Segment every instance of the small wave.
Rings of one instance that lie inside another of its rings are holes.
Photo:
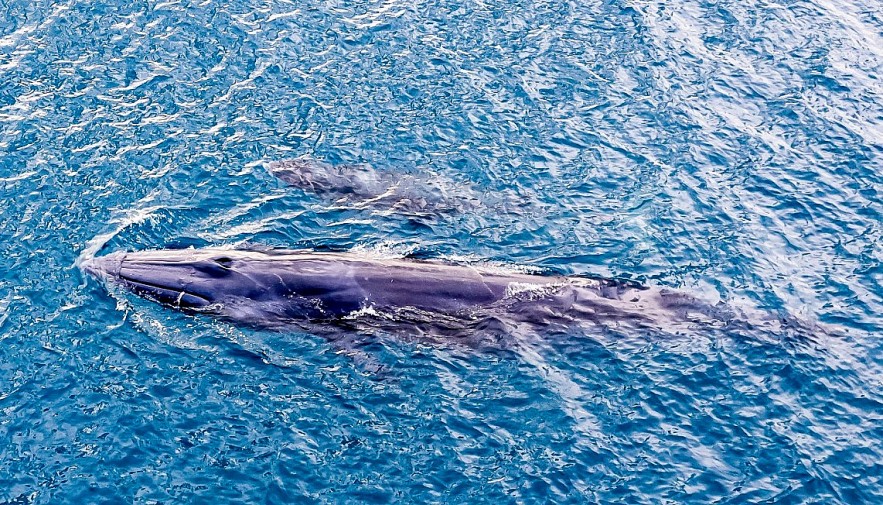
[[[111,220],[112,229],[105,233],[97,235],[86,243],[86,246],[75,261],[73,266],[79,268],[84,261],[94,258],[97,253],[111,240],[118,235],[124,230],[131,226],[143,223],[154,217],[158,211],[167,207],[163,205],[153,205],[140,207],[136,205],[135,207],[127,210],[121,216]],[[156,193],[152,193],[142,199],[140,203],[146,203],[154,200]]]

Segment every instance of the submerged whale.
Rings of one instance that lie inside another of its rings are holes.
[[[269,173],[291,186],[352,207],[420,214],[431,213],[463,212],[481,208],[479,194],[469,186],[429,173],[407,173],[377,169],[365,164],[346,164],[334,165],[306,156],[297,158],[271,162],[265,165]]]
[[[648,287],[629,282],[555,275],[537,275],[476,266],[421,260],[376,258],[365,254],[285,250],[239,250],[208,248],[114,253],[86,260],[81,266],[87,272],[100,279],[158,303],[187,312],[218,316],[243,324],[277,328],[293,324],[355,327],[359,324],[433,339],[487,335],[489,327],[504,330],[508,324],[552,325],[589,324],[618,327],[627,326],[675,332],[695,324],[716,325],[731,323],[735,314],[678,291]]]

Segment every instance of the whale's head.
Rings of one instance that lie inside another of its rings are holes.
[[[355,195],[365,197],[378,196],[388,189],[388,185],[383,183],[379,173],[366,165],[339,165],[335,166],[309,157],[291,159],[269,163],[267,168],[271,174],[290,185],[320,195]]]
[[[266,251],[218,249],[181,249],[114,253],[85,260],[80,267],[98,279],[164,305],[181,310],[214,314],[248,322],[271,322],[279,320],[326,317],[358,309],[363,296],[342,265],[313,255],[289,251],[284,253]]]
[[[182,309],[203,309],[233,298],[257,298],[267,289],[265,276],[257,275],[242,256],[233,251],[217,250],[191,250],[178,250],[131,252],[118,252],[84,261],[82,269],[98,278],[155,301]]]

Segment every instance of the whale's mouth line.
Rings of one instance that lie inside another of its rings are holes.
[[[172,305],[174,305],[181,307],[181,301],[184,296],[192,297],[204,303],[205,307],[213,303],[208,299],[200,295],[183,290],[174,289],[163,285],[146,281],[135,279],[119,273],[119,279],[130,285],[135,289],[139,289],[145,292],[146,296],[150,296],[150,289],[171,292],[178,292],[177,303]]]

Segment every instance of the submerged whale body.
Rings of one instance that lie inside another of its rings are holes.
[[[525,323],[541,326],[577,322],[619,327],[626,326],[676,331],[692,324],[728,323],[732,314],[674,290],[652,288],[610,280],[524,274],[474,266],[404,259],[380,259],[361,254],[281,250],[260,251],[207,248],[113,253],[85,261],[81,267],[90,274],[148,299],[176,309],[219,316],[244,324],[273,327],[302,323],[330,325],[360,321],[379,321],[384,329],[396,328],[407,333],[453,336],[506,323]]]
[[[412,213],[461,212],[480,207],[478,196],[471,188],[434,174],[420,173],[402,173],[394,171],[377,169],[365,164],[349,164],[333,165],[307,156],[268,163],[267,171],[289,185],[328,199],[347,204],[352,207]]]

